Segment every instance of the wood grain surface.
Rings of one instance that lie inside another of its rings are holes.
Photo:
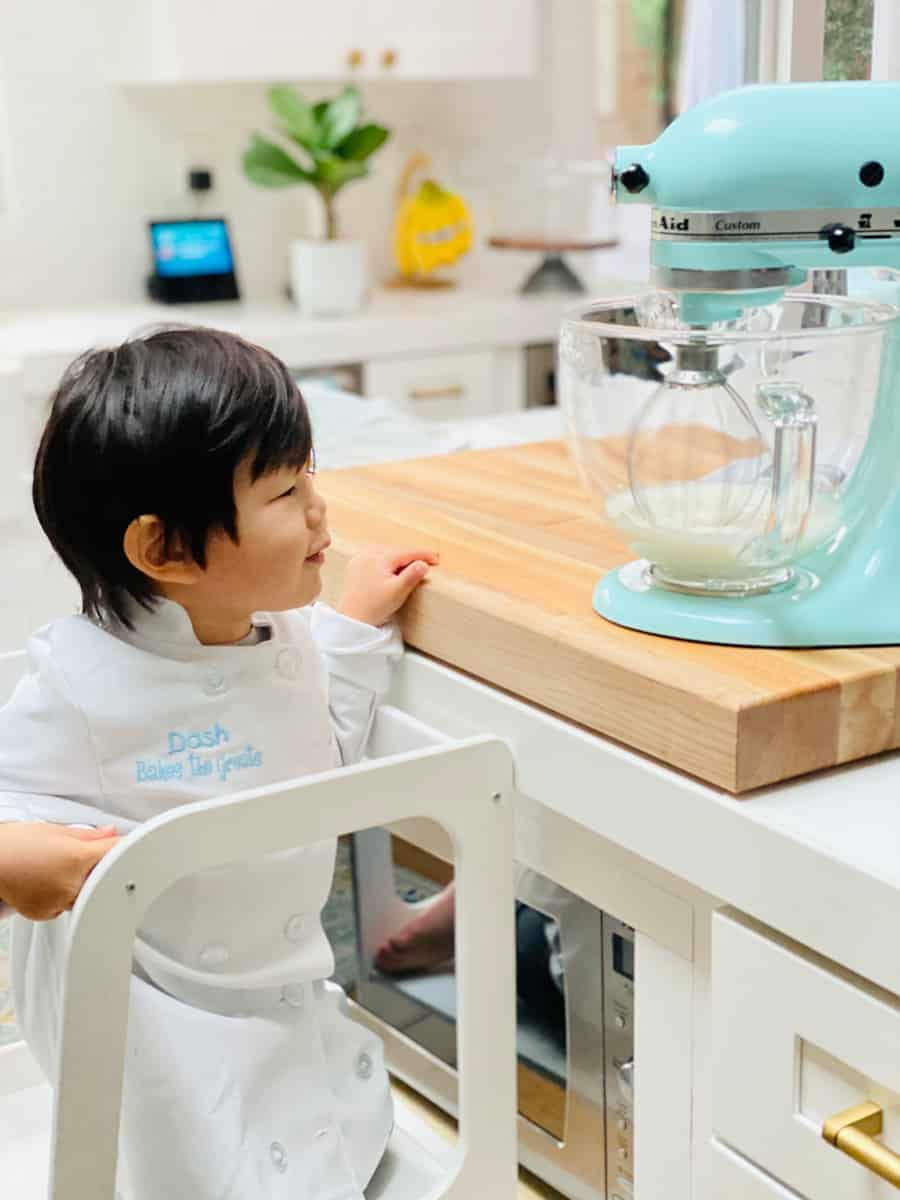
[[[442,562],[402,612],[401,624],[407,644],[437,659],[734,794],[900,746],[897,687],[900,648],[781,651],[711,646],[655,637],[616,627],[593,612],[591,593],[600,574],[634,556],[598,518],[562,443],[551,442],[321,473],[318,484],[328,503],[334,543],[325,572],[325,599],[335,597],[344,561],[369,541],[439,550]]]

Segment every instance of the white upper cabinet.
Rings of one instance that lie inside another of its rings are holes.
[[[366,6],[368,29],[365,47],[373,53],[371,74],[380,77],[427,78],[469,78],[528,75],[536,69],[536,0],[418,0],[380,0]]]
[[[303,0],[219,0],[122,0],[115,6],[117,23],[112,50],[115,77],[122,83],[161,84],[338,77],[352,72],[358,40],[359,15],[365,7],[360,0],[329,0],[325,5]]]
[[[528,75],[535,70],[537,30],[536,0],[331,0],[255,0],[251,6],[244,0],[119,0],[110,51],[112,73],[119,82],[135,85],[241,81],[374,78],[461,79]]]

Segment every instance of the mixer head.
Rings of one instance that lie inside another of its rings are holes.
[[[867,81],[753,86],[714,96],[682,114],[651,145],[618,147],[613,161],[612,192],[618,203],[652,203],[651,278],[658,287],[678,294],[681,321],[700,327],[738,319],[747,309],[776,302],[787,288],[803,284],[808,271],[832,271],[855,267],[900,268],[900,156],[896,131],[900,116],[900,84]]]

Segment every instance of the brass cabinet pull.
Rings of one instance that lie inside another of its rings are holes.
[[[365,56],[363,51],[360,49],[353,49],[349,51],[347,58],[348,65],[352,68],[356,68],[361,67],[364,63]]]
[[[883,1123],[882,1109],[871,1101],[841,1112],[829,1118],[823,1125],[822,1136],[826,1141],[861,1164],[896,1188],[900,1188],[900,1156],[873,1139],[882,1133]]]
[[[398,56],[396,50],[390,49],[383,50],[381,61],[383,67],[390,68],[396,65]]]
[[[413,388],[408,393],[410,400],[419,401],[433,399],[449,399],[460,398],[465,395],[465,389],[461,386],[452,386]]]

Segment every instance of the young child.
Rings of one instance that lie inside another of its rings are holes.
[[[350,562],[337,610],[315,604],[329,538],[325,504],[315,490],[310,426],[302,398],[284,365],[266,351],[220,332],[176,328],[85,355],[68,370],[57,391],[36,459],[33,498],[43,529],[82,589],[83,615],[56,621],[29,640],[30,669],[0,716],[0,816],[97,824],[113,821],[122,833],[166,809],[351,763],[360,755],[401,643],[389,620],[438,559],[431,551],[372,548]],[[358,1200],[382,1156],[392,1125],[390,1094],[379,1040],[347,1018],[343,993],[327,981],[334,960],[319,919],[331,885],[335,847],[330,841],[198,874],[172,885],[149,910],[136,939],[121,1124],[118,1188],[122,1200]],[[11,968],[18,1021],[44,1071],[53,1079],[67,915],[41,926],[16,918]]]

